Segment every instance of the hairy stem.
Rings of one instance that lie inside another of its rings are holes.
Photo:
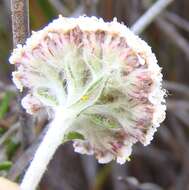
[[[46,169],[48,164],[52,158],[57,148],[62,144],[65,133],[65,132],[71,124],[76,116],[76,114],[70,113],[68,113],[67,109],[65,112],[64,110],[59,108],[55,113],[55,115],[54,119],[51,123],[49,129],[46,134],[44,138],[36,152],[34,157],[30,165],[28,170],[27,170],[23,180],[21,184],[21,190],[35,190],[43,175]]]

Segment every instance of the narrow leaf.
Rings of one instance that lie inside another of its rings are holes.
[[[85,139],[83,135],[82,134],[75,131],[73,131],[69,132],[66,136],[65,134],[64,141],[64,142],[77,139],[84,140]]]
[[[3,161],[5,162],[0,162],[0,171],[6,170],[4,171],[6,171],[10,169],[12,165],[12,162],[8,161]]]
[[[8,110],[10,99],[11,98],[11,94],[8,92],[6,92],[1,102],[0,103],[0,119],[2,119],[4,117]]]

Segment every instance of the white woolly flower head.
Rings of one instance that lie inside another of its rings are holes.
[[[15,64],[17,69],[13,74],[13,80],[17,87],[21,90],[26,87],[29,93],[23,98],[22,103],[27,112],[32,114],[37,112],[43,108],[48,108],[53,112],[58,107],[75,111],[78,113],[76,118],[68,130],[65,136],[66,140],[73,139],[75,151],[84,154],[94,154],[100,163],[106,163],[114,159],[121,164],[125,162],[132,150],[132,145],[139,141],[145,145],[150,142],[156,129],[165,118],[164,91],[161,86],[162,80],[161,68],[158,66],[157,61],[149,46],[142,40],[131,32],[127,27],[122,24],[118,23],[116,19],[111,22],[105,22],[101,19],[83,16],[78,18],[64,18],[60,16],[46,27],[40,31],[33,33],[23,46],[19,45],[13,52],[10,58],[10,63]]]

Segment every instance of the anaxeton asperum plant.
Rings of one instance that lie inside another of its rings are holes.
[[[68,140],[72,140],[75,151],[84,154],[95,155],[99,163],[107,163],[114,160],[121,164],[125,163],[132,151],[132,147],[135,143],[140,142],[145,145],[149,144],[153,137],[155,131],[165,117],[165,108],[164,98],[165,92],[162,88],[162,78],[161,69],[158,65],[155,56],[152,52],[150,47],[142,40],[131,32],[125,25],[118,23],[116,19],[111,22],[105,22],[101,19],[94,17],[65,18],[61,16],[60,17],[38,32],[33,32],[24,45],[19,45],[14,50],[10,58],[10,63],[15,65],[17,70],[13,72],[13,80],[15,84],[21,92],[24,88],[28,89],[28,94],[22,99],[22,105],[28,113],[34,114],[42,110],[46,110],[51,114],[52,121],[46,135],[38,149],[29,168],[26,173],[21,186],[21,190],[34,190],[38,184],[51,158],[59,145]]]

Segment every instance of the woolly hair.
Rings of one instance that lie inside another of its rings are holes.
[[[25,45],[18,45],[10,58],[10,63],[17,65],[17,70],[13,72],[13,80],[17,87],[22,91],[25,86],[28,90],[28,93],[22,101],[23,106],[27,112],[33,114],[45,108],[55,114],[57,107],[66,110],[71,110],[77,113],[64,135],[65,138],[73,140],[75,151],[84,154],[94,154],[100,163],[106,163],[115,158],[121,164],[125,162],[131,153],[132,145],[139,141],[145,145],[149,144],[153,137],[155,131],[165,117],[165,102],[164,98],[165,92],[162,88],[162,78],[161,69],[158,65],[155,57],[147,43],[142,40],[131,32],[125,25],[118,23],[116,19],[111,22],[105,22],[101,19],[94,17],[65,18],[61,16],[46,27],[38,32],[33,32],[30,38],[28,38]]]

